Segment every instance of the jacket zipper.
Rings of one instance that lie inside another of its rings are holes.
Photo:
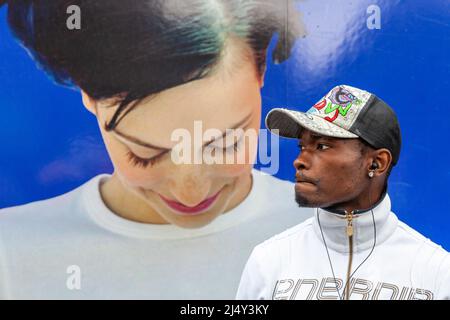
[[[345,300],[349,300],[349,292],[350,280],[352,264],[353,256],[353,232],[354,234],[353,225],[353,211],[349,213],[346,212],[347,225],[346,232],[348,238],[349,246],[349,256],[347,272],[347,279],[345,283],[344,294],[345,292]]]

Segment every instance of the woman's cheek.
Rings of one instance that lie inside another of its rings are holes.
[[[218,164],[214,166],[214,170],[216,175],[224,178],[232,178],[241,177],[241,176],[251,172],[253,165],[251,164]]]
[[[215,170],[218,175],[225,177],[238,177],[251,172],[256,160],[257,151],[258,149],[257,140],[246,139],[246,143],[241,147],[237,154],[234,155],[234,160],[229,164],[219,164],[215,166]]]
[[[145,168],[139,166],[135,166],[128,161],[128,159],[121,159],[116,167],[117,172],[127,183],[131,187],[149,189],[156,184],[159,184],[163,180],[165,175],[163,170],[160,168],[155,168],[159,166],[156,163],[155,167],[149,167]]]
[[[123,146],[111,144],[108,148],[110,155],[110,157],[113,163],[115,171],[130,187],[138,187],[146,189],[155,184],[160,182],[164,176],[164,170],[162,170],[157,163],[153,168],[149,166],[145,168],[141,166],[136,166],[132,164],[128,157],[127,152]]]

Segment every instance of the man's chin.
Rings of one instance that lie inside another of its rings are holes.
[[[307,207],[311,208],[314,207],[318,207],[318,204],[310,199],[307,198],[296,192],[295,195],[295,200],[299,206],[300,207]]]

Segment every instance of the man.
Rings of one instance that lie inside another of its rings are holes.
[[[283,109],[273,109],[266,118],[266,125],[272,131],[277,129],[280,136],[299,139],[300,154],[294,162],[296,173],[295,195],[299,206],[316,208],[314,217],[258,245],[253,251],[244,269],[237,295],[237,299],[316,299],[323,300],[346,299],[390,299],[394,300],[431,299],[450,299],[450,254],[443,249],[398,220],[395,214],[391,212],[391,202],[387,192],[387,181],[392,167],[396,165],[400,155],[401,137],[397,117],[391,108],[374,94],[352,87],[343,85],[334,88],[317,104],[305,113]]]

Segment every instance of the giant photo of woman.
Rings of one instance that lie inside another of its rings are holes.
[[[41,68],[57,83],[79,90],[83,104],[97,122],[114,169],[114,173],[97,175],[75,190],[58,197],[0,210],[0,299],[233,299],[243,267],[254,246],[270,236],[299,223],[311,215],[309,210],[299,209],[292,200],[293,184],[253,170],[251,162],[226,164],[194,163],[175,163],[173,133],[181,129],[194,135],[195,124],[200,122],[204,130],[216,129],[220,134],[191,149],[192,154],[244,155],[251,159],[256,151],[238,137],[230,143],[226,137],[229,129],[259,130],[261,119],[261,96],[269,44],[275,35],[279,39],[272,54],[276,62],[281,63],[288,58],[295,41],[305,34],[301,19],[292,1],[258,0],[132,0],[90,0],[16,0],[6,1],[9,25],[16,38]],[[67,7],[76,5],[81,11],[81,29],[67,29]],[[79,277],[75,282],[68,271],[75,270]],[[64,101],[55,101],[55,107],[64,105]]]

